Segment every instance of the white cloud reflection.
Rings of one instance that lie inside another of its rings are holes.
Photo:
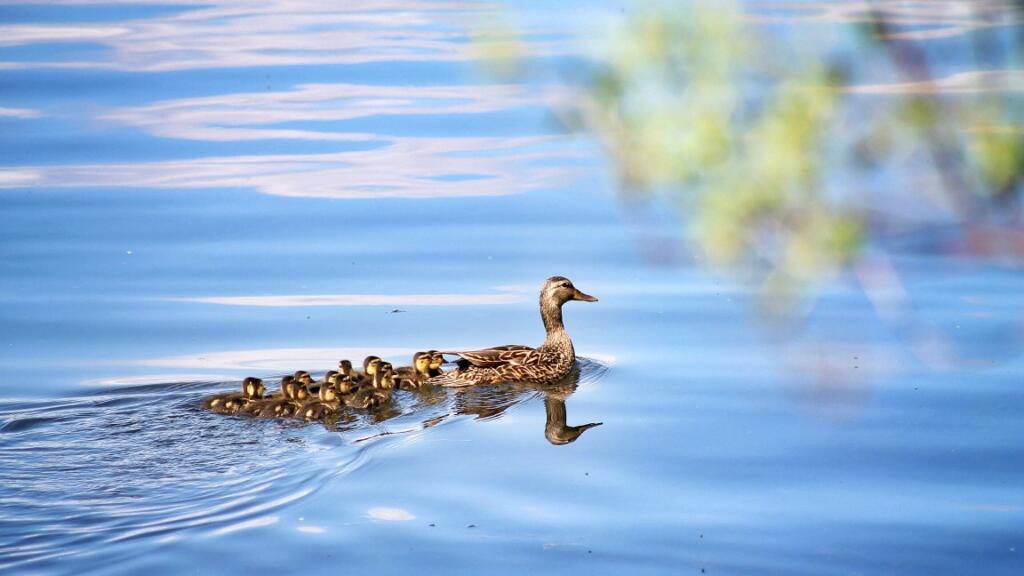
[[[101,115],[100,119],[139,128],[158,136],[195,140],[228,141],[271,139],[333,140],[355,141],[381,139],[378,135],[289,128],[274,125],[298,122],[334,122],[358,118],[398,115],[440,115],[496,112],[520,107],[544,105],[556,96],[538,94],[538,89],[521,85],[391,86],[338,83],[299,85],[284,91],[246,92],[157,102],[139,107],[114,110]]]
[[[374,520],[395,522],[402,521],[409,521],[413,520],[417,517],[407,510],[399,508],[385,507],[375,507],[367,510],[367,517]]]
[[[497,10],[493,5],[479,3],[403,0],[299,0],[260,1],[256,0],[237,0],[230,2],[177,2],[173,4],[196,6],[188,11],[108,24],[13,24],[0,26],[0,46],[89,40],[106,48],[106,58],[99,60],[1,62],[0,67],[14,68],[51,67],[122,69],[140,71],[163,71],[211,68],[363,63],[390,60],[419,61],[461,61],[473,58],[472,35],[458,26],[479,20],[481,12]],[[551,30],[531,30],[537,37],[522,46],[528,55],[548,55],[564,51],[566,44]],[[76,0],[61,0],[62,5],[84,5],[92,2]]]
[[[0,188],[30,186],[182,189],[253,188],[262,193],[281,196],[337,198],[373,198],[390,197],[421,198],[504,195],[560,186],[577,173],[566,161],[581,156],[581,151],[563,146],[553,150],[549,145],[558,137],[531,137],[515,138],[477,137],[473,138],[398,138],[380,149],[320,154],[294,154],[210,157],[170,161],[26,167],[0,170]]]
[[[42,116],[41,112],[34,109],[4,107],[0,106],[0,118],[16,118],[23,119],[36,118]]]

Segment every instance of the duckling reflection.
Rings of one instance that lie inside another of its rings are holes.
[[[573,394],[577,387],[580,377],[579,367],[575,367],[567,376],[558,382],[548,385],[542,385],[525,382],[510,383],[501,385],[483,386],[460,390],[455,399],[455,414],[474,414],[479,419],[488,419],[498,417],[511,407],[540,394],[544,395],[546,418],[544,431],[545,437],[551,444],[562,445],[574,442],[587,430],[602,425],[602,421],[573,426],[567,425],[566,399]]]

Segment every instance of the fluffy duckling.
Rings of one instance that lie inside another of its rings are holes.
[[[441,367],[445,361],[443,356],[438,350],[431,350],[426,353],[430,356],[429,373],[431,377],[437,376],[443,373],[443,369]]]
[[[375,378],[373,386],[380,389],[394,389],[396,384],[393,365],[391,363],[382,361],[379,365],[374,375],[376,377],[379,373],[381,376],[379,384]]]
[[[333,376],[331,383],[339,395],[345,395],[353,393],[359,386],[357,383],[352,380],[351,376],[348,376],[338,373]]]
[[[334,413],[340,408],[341,404],[334,386],[326,385],[320,387],[317,400],[307,402],[301,406],[296,415],[308,421],[315,420],[320,420],[329,415]]]
[[[363,362],[363,370],[360,376],[361,383],[371,383],[373,378],[374,373],[379,365],[383,361],[377,356],[370,355],[366,357]]]
[[[392,364],[386,362],[382,362],[375,373],[372,387],[374,396],[376,400],[376,406],[390,402],[392,395],[392,391],[395,387]]]
[[[399,387],[406,390],[411,390],[418,389],[422,382],[431,377],[430,368],[432,359],[428,352],[416,352],[413,356],[412,365],[398,368],[394,372],[394,377]]]
[[[250,377],[246,377],[242,383],[242,392],[238,392],[216,395],[208,398],[203,401],[202,406],[205,409],[221,413],[235,413],[251,402],[261,400],[265,392],[265,388],[261,379]]]
[[[297,370],[293,375],[293,380],[294,380],[304,385],[308,386],[314,382],[309,372],[302,370]]]
[[[336,372],[341,375],[347,377],[351,379],[357,379],[358,372],[353,369],[353,366],[351,361],[347,359],[343,359],[339,361],[337,370]]]

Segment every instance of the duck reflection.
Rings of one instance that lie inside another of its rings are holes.
[[[553,445],[562,445],[574,442],[588,429],[602,425],[601,421],[574,426],[567,425],[566,399],[573,394],[578,386],[580,378],[580,371],[578,365],[565,378],[553,384],[544,385],[519,382],[496,385],[487,385],[457,390],[454,404],[454,415],[476,415],[478,419],[490,419],[498,417],[511,407],[539,395],[543,395],[546,415],[544,431],[545,438]]]

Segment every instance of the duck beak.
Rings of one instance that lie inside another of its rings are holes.
[[[577,289],[575,289],[573,297],[574,300],[589,302],[597,302],[598,298],[584,293]]]

